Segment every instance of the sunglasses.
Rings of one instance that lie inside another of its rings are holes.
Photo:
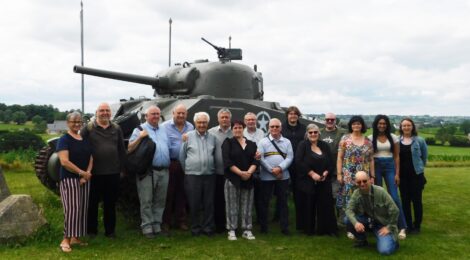
[[[307,133],[311,135],[312,134],[317,134],[320,132],[318,131],[310,131]]]
[[[333,122],[337,119],[325,119],[325,121],[329,122]]]
[[[367,180],[358,180],[357,179],[356,184],[358,184],[358,185],[362,183],[363,184],[365,184],[369,181]]]
[[[280,128],[280,126],[278,125],[272,125],[268,127],[272,128]]]

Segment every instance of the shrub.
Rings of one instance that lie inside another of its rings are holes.
[[[425,140],[427,145],[435,145],[436,143],[436,139],[433,137],[426,137]]]
[[[38,150],[44,146],[45,146],[45,142],[43,141],[41,137],[29,131],[20,131],[16,132],[6,132],[0,133],[0,152],[6,152],[21,149],[25,150],[30,148],[34,150]]]
[[[460,136],[454,136],[449,140],[449,144],[452,146],[461,147],[465,147],[470,146],[470,142],[469,142],[468,138]]]

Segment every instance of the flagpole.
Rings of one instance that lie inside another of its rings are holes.
[[[80,4],[81,6],[80,17],[81,35],[81,66],[84,66],[84,43],[83,24],[83,4],[82,0]],[[81,107],[83,115],[85,114],[84,105],[84,74],[81,74]]]

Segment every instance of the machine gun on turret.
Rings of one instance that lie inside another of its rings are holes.
[[[230,48],[228,49],[221,47],[216,46],[210,42],[205,39],[206,38],[201,37],[202,40],[210,45],[215,49],[217,50],[218,57],[220,61],[240,60],[242,60],[242,50],[240,49],[234,49]]]

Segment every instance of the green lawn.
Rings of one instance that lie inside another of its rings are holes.
[[[30,122],[25,123],[27,124],[22,125],[10,124],[0,123],[0,130],[23,130],[27,128],[31,129],[33,128],[33,124]]]
[[[470,147],[459,147],[443,146],[439,146],[429,145],[428,148],[428,152],[429,154],[442,155],[470,155]]]
[[[100,235],[89,242],[89,246],[85,248],[76,248],[68,257],[76,258],[119,259],[144,259],[148,258],[169,259],[197,259],[220,258],[249,259],[257,258],[272,259],[347,259],[356,258],[360,259],[379,258],[373,247],[365,249],[352,249],[352,242],[345,237],[345,231],[340,231],[340,238],[322,237],[308,237],[294,232],[291,237],[282,236],[274,223],[270,235],[260,235],[256,226],[254,230],[256,241],[241,240],[228,242],[224,233],[211,238],[203,237],[193,238],[186,232],[176,232],[169,238],[158,238],[154,240],[147,240],[140,235],[136,222],[126,220],[121,216],[118,221],[117,240],[110,240]],[[400,244],[400,249],[390,259],[412,258],[417,259],[468,259],[470,254],[467,247],[470,243],[470,199],[470,190],[468,186],[470,179],[470,167],[460,168],[426,168],[427,185],[424,192],[424,221],[421,235],[410,236]],[[7,172],[5,175],[11,191],[17,194],[24,193],[32,195],[34,199],[44,210],[49,226],[41,229],[39,233],[26,241],[0,245],[0,259],[55,259],[67,257],[58,248],[62,235],[62,211],[59,198],[40,185],[32,172]],[[295,219],[291,213],[290,220]]]

